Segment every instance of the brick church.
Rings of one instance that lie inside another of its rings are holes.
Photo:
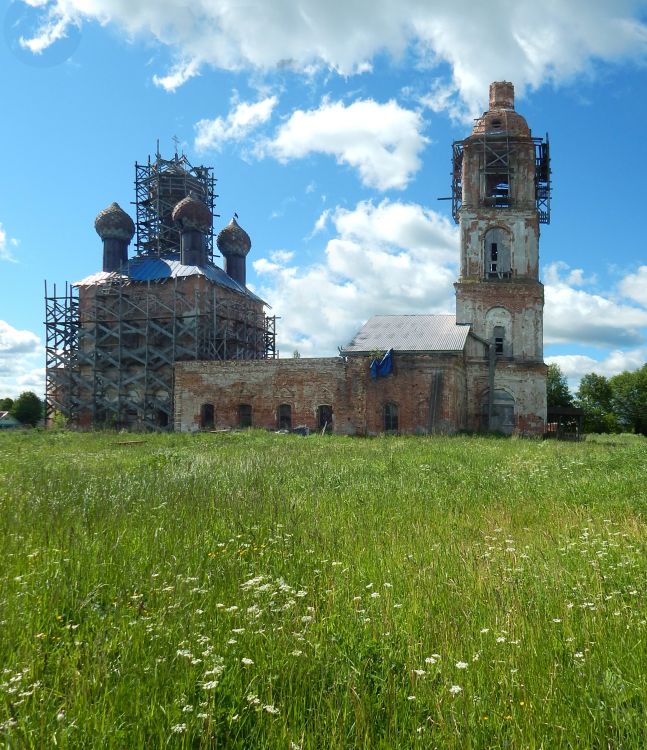
[[[460,275],[456,283],[456,315],[376,315],[370,319],[347,345],[340,347],[340,356],[331,358],[189,360],[174,363],[174,426],[176,430],[247,427],[289,429],[300,426],[350,435],[367,435],[391,432],[422,434],[485,431],[523,435],[543,435],[546,419],[546,366],[543,361],[543,286],[539,280],[538,253],[540,225],[550,220],[550,176],[548,139],[533,137],[525,119],[514,110],[514,88],[510,82],[491,83],[489,109],[476,122],[470,136],[453,144],[452,213],[460,228]]]

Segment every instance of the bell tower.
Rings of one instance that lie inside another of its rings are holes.
[[[468,397],[475,402],[469,412],[479,414],[479,426],[472,424],[472,428],[496,429],[503,432],[536,433],[543,431],[546,416],[545,367],[543,360],[543,286],[539,280],[539,226],[550,221],[550,176],[548,139],[534,138],[526,121],[514,108],[514,87],[510,82],[491,83],[489,108],[476,122],[469,137],[453,144],[452,206],[454,219],[460,226],[460,276],[456,285],[456,323],[470,325],[473,336],[468,352]]]

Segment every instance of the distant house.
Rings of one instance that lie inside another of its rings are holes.
[[[22,426],[20,422],[16,419],[7,411],[0,411],[0,430],[10,429],[14,429],[18,428]]]

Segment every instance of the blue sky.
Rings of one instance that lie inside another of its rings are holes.
[[[97,213],[115,199],[134,216],[134,163],[154,153],[158,138],[163,155],[173,155],[175,135],[191,162],[213,165],[218,182],[216,232],[236,213],[253,240],[248,262],[248,282],[278,316],[278,343],[282,356],[334,354],[372,313],[454,312],[453,283],[457,274],[458,240],[447,197],[452,141],[468,135],[472,120],[486,108],[489,81],[506,79],[515,82],[517,109],[526,117],[535,135],[550,134],[553,175],[552,223],[541,230],[540,257],[546,291],[545,359],[558,362],[574,386],[585,372],[615,373],[647,362],[647,242],[644,231],[647,163],[647,2],[576,0],[538,4],[526,0],[446,3],[433,0],[244,0],[27,0],[13,0],[4,4],[0,59],[2,178],[0,182],[0,396],[44,388],[43,280],[61,285],[101,269],[101,243],[92,226]]]

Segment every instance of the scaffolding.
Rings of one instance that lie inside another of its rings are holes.
[[[212,216],[219,217],[214,212],[216,195],[213,168],[202,166],[192,166],[184,154],[175,156],[169,160],[162,158],[158,150],[153,162],[149,156],[147,164],[135,163],[136,248],[138,255],[160,256],[177,251],[180,246],[180,227],[172,220],[172,211],[177,203],[193,191],[210,209]],[[206,234],[206,246],[208,258],[213,260],[213,224]]]
[[[50,293],[45,286],[46,336],[47,419],[51,420],[57,411],[62,413],[72,425],[89,427],[102,425],[147,430],[171,430],[173,426],[173,366],[175,361],[276,358],[275,317],[266,316],[255,301],[219,298],[216,286],[204,288],[176,278],[161,282],[133,283],[127,276],[118,277],[84,288],[79,300],[79,288],[66,284],[64,294]]]
[[[462,171],[465,145],[482,150],[481,167],[486,180],[485,190],[489,207],[506,208],[514,206],[510,190],[511,178],[511,157],[518,148],[527,146],[527,141],[520,141],[505,134],[485,134],[472,136],[467,140],[453,142],[452,150],[452,191],[451,195],[452,207],[452,215],[457,225],[460,220],[460,211],[462,204]],[[550,224],[550,162],[549,141],[547,133],[545,138],[532,138],[535,157],[535,202],[540,224]]]

